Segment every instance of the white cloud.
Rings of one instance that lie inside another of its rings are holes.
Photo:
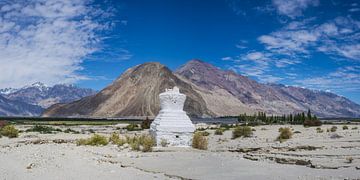
[[[40,81],[50,85],[57,83],[71,83],[88,78],[77,73],[82,69],[81,64],[84,58],[99,49],[102,38],[97,32],[107,30],[112,25],[101,22],[101,17],[108,14],[104,11],[93,6],[90,1],[82,0],[31,0],[27,1],[0,2],[0,73],[0,88],[9,87],[19,87],[36,81]]]
[[[312,6],[318,6],[319,4],[319,0],[272,0],[272,3],[275,8],[280,15],[284,15],[289,17],[293,19],[299,16],[302,16],[303,11],[309,7]]]
[[[221,60],[226,61],[232,61],[233,60],[232,57],[224,57],[222,58],[221,59]]]
[[[259,52],[250,52],[252,53],[248,53],[245,57],[246,59],[253,60],[260,60],[265,58],[265,55],[263,53]]]
[[[302,80],[297,80],[296,82],[307,87],[312,88],[327,90],[340,91],[360,91],[360,66],[347,66],[339,68],[337,70],[328,74],[324,76],[317,77],[313,77]]]
[[[360,8],[353,8],[349,9],[349,12],[356,12],[360,11]]]
[[[292,59],[294,59],[311,56],[312,52],[316,51],[353,60],[360,60],[360,55],[359,51],[360,47],[360,22],[348,17],[339,17],[321,24],[311,24],[311,21],[301,22],[296,21],[275,32],[265,35],[259,36],[258,41],[265,45],[265,49],[269,51],[268,53],[284,55],[288,56]]]

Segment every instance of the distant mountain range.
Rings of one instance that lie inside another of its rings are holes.
[[[66,103],[71,102],[96,93],[96,91],[89,89],[79,88],[75,86],[71,85],[60,84],[52,86],[47,86],[42,83],[38,82],[18,89],[10,88],[0,89],[0,116],[40,116],[44,109],[54,104],[59,103]]]
[[[293,113],[304,112],[309,109],[320,117],[360,117],[360,105],[357,104],[341,96],[328,92],[313,90],[297,87],[278,84],[265,84],[259,83],[244,76],[239,75],[232,71],[224,71],[210,64],[197,60],[193,60],[181,67],[176,72],[177,75],[187,80],[189,83],[194,84],[197,90],[204,98],[209,109],[217,115],[224,115],[239,114],[239,111],[250,113],[261,111],[271,114],[275,114],[279,115]]]
[[[158,63],[147,63],[139,65],[129,69],[124,73],[110,85],[95,95],[83,98],[75,102],[58,104],[53,105],[44,112],[43,116],[69,116],[102,117],[141,116],[155,116],[159,110],[159,99],[158,94],[162,92],[167,88],[171,88],[175,85],[179,87],[181,92],[187,95],[187,99],[185,103],[185,110],[192,116],[219,116],[238,115],[242,113],[252,114],[261,111],[276,115],[303,112],[309,109],[319,117],[360,117],[360,105],[357,104],[345,98],[329,92],[317,91],[296,87],[277,84],[262,84],[231,71],[223,70],[212,65],[199,60],[192,60],[187,63],[174,72],[170,70],[165,66]]]

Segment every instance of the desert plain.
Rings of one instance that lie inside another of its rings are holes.
[[[232,129],[227,130],[221,135],[215,135],[214,131],[215,125],[210,126],[198,124],[197,127],[208,131],[208,150],[201,150],[190,148],[156,147],[150,152],[133,151],[125,145],[121,146],[110,144],[103,146],[79,146],[75,143],[78,139],[91,137],[95,133],[109,137],[114,132],[121,136],[148,133],[148,130],[136,131],[127,131],[123,128],[126,124],[116,125],[83,125],[71,126],[70,128],[81,133],[77,134],[72,133],[56,132],[49,134],[41,134],[37,132],[25,132],[33,125],[15,125],[16,128],[23,131],[18,138],[10,138],[4,137],[0,138],[0,179],[7,180],[34,179],[118,179],[225,179],[360,179],[360,125],[347,125],[348,129],[342,129],[343,125],[321,125],[322,132],[318,132],[317,127],[306,127],[299,125],[270,125],[253,127],[253,135],[247,138],[243,137],[232,139]],[[277,141],[279,127],[290,127],[294,133],[291,139],[281,142]],[[335,132],[326,132],[333,126],[338,127]],[[55,126],[63,130],[70,127],[64,126]]]

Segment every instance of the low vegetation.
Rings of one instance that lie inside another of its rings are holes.
[[[163,147],[165,147],[169,145],[169,144],[166,139],[161,139],[160,145]]]
[[[353,127],[352,130],[357,130],[359,128],[357,127]]]
[[[139,131],[143,129],[141,128],[136,124],[130,124],[126,126],[125,129],[129,131]]]
[[[317,128],[316,129],[317,133],[323,133],[325,131],[323,130],[319,127]]]
[[[85,139],[79,139],[77,142],[78,147],[79,145],[83,145],[98,146],[104,146],[108,144],[108,141],[106,137],[98,134],[93,134],[93,136],[89,138]]]
[[[67,133],[80,134],[80,132],[69,128],[65,130],[62,132]]]
[[[223,129],[219,128],[220,129],[216,129],[214,133],[216,135],[223,135]]]
[[[354,159],[352,158],[354,157],[349,156],[351,157],[346,157],[346,162],[348,163],[352,163]]]
[[[54,128],[50,126],[34,125],[36,126],[34,126],[31,128],[26,130],[26,132],[38,132],[42,134],[53,134],[51,133],[58,131],[56,132],[61,132],[62,130],[57,128],[57,129]]]
[[[121,146],[125,144],[126,143],[126,139],[124,138],[122,138],[118,135],[120,134],[114,133],[113,132],[109,138],[109,142],[116,145]]]
[[[336,126],[333,126],[330,128],[330,132],[336,132],[337,128]]]
[[[341,128],[344,130],[348,130],[349,129],[348,126],[345,125]]]
[[[132,150],[137,151],[147,152],[151,152],[153,147],[155,146],[155,139],[150,135],[144,135],[144,134],[140,136],[135,136],[131,137],[127,136],[126,139],[127,142],[130,146]]]
[[[79,146],[81,145],[100,146],[104,146],[110,143],[120,146],[125,145],[126,143],[130,146],[132,150],[137,151],[148,152],[152,151],[152,147],[155,146],[155,139],[150,135],[132,136],[133,137],[127,136],[124,138],[120,137],[117,133],[112,133],[110,137],[108,138],[104,136],[97,134],[93,134],[93,136],[89,138],[85,139],[80,139],[75,143]]]
[[[211,134],[209,132],[205,131],[199,131],[199,133],[200,133],[204,136],[209,136]]]
[[[142,129],[149,129],[152,121],[147,117],[146,118],[146,119],[142,121],[141,126]]]
[[[303,124],[305,127],[321,126],[322,124],[322,122],[320,120],[316,119],[308,119],[310,120],[305,120]]]
[[[252,130],[253,129],[249,126],[239,126],[235,128],[232,133],[232,138],[235,139],[241,137],[251,137],[253,133]]]
[[[224,131],[229,130],[229,129],[234,127],[231,123],[230,125],[228,124],[222,124],[221,123],[220,128],[224,130]]]
[[[5,126],[1,128],[0,133],[3,136],[9,137],[10,138],[14,138],[18,137],[19,133],[19,130],[17,129],[12,125],[5,125]]]
[[[291,139],[293,134],[291,129],[288,127],[284,127],[286,128],[279,128],[279,132],[280,132],[279,136],[277,138],[278,141],[282,142],[288,139]]]
[[[203,150],[207,150],[208,146],[208,141],[206,137],[200,132],[195,132],[194,136],[193,137],[192,143],[192,147],[198,149]]]

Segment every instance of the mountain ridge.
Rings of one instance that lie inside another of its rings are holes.
[[[73,101],[95,93],[92,89],[79,88],[73,85],[61,84],[57,84],[53,86],[48,86],[40,82],[37,82],[30,85],[27,85],[21,88],[8,88],[0,89],[0,95],[2,99],[0,102],[0,109],[2,106],[1,116],[40,116],[44,109],[52,105],[60,102],[65,103]]]
[[[307,111],[307,109],[313,110],[317,115],[322,117],[333,116],[338,117],[343,116],[360,117],[360,105],[357,104],[344,97],[336,95],[336,94],[323,91],[316,91],[304,88],[283,85],[281,84],[265,84],[259,83],[249,78],[236,73],[232,71],[223,70],[203,61],[193,60],[185,64],[174,72],[180,76],[182,76],[197,86],[207,89],[221,89],[228,92],[233,96],[227,98],[235,98],[239,100],[256,111],[264,111],[270,114],[287,114]],[[350,108],[343,108],[337,105],[338,102],[345,106]]]
[[[197,60],[192,60],[181,66],[174,72],[170,71],[167,67],[159,63],[144,63],[128,69],[108,86],[95,95],[87,97],[71,103],[53,105],[44,112],[43,116],[77,116],[100,117],[141,116],[155,116],[159,110],[159,105],[158,94],[162,92],[167,88],[171,88],[176,85],[179,86],[181,92],[186,94],[189,100],[185,103],[185,109],[191,116],[223,116],[238,115],[242,113],[246,113],[251,114],[260,111],[270,114],[279,115],[293,113],[304,112],[310,109],[319,117],[360,117],[360,105],[357,104],[345,98],[332,93],[312,90],[296,87],[277,84],[263,84],[244,76],[238,74],[230,70],[223,70],[203,61]]]
[[[176,85],[181,89],[181,92],[187,95],[187,99],[185,102],[185,109],[189,114],[196,115],[203,115],[211,114],[207,109],[200,95],[195,92],[192,87],[178,78],[165,66],[159,63],[153,62],[145,63],[128,69],[108,86],[95,95],[67,104],[61,104],[55,105],[49,108],[44,112],[43,116],[75,116],[98,117],[138,116],[155,116],[160,109],[158,94],[162,92],[167,88],[171,88]]]

